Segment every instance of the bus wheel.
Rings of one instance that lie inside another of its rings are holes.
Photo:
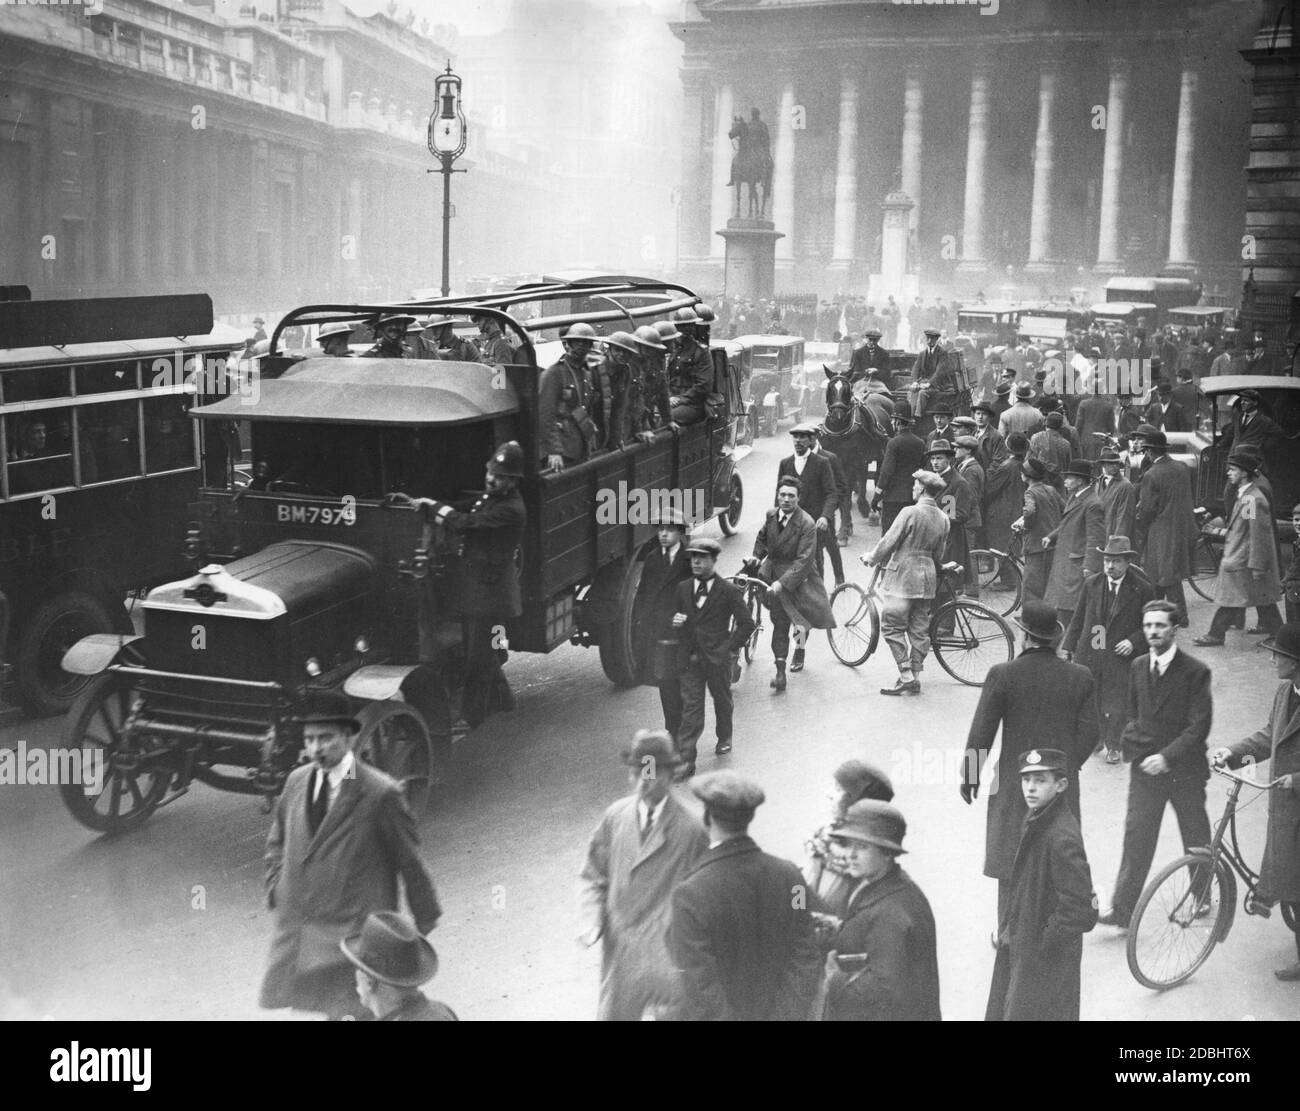
[[[28,619],[17,638],[14,667],[19,700],[29,715],[38,717],[66,713],[76,698],[89,684],[91,677],[66,673],[61,666],[63,656],[72,645],[89,634],[113,632],[116,626],[108,606],[94,595],[81,591],[67,591],[43,602]]]
[[[617,618],[601,627],[599,647],[601,663],[607,677],[618,687],[627,688],[638,684],[642,670],[636,635],[636,598],[644,563],[634,559],[625,575],[617,602]]]

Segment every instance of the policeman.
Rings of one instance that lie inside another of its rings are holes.
[[[639,347],[634,336],[626,331],[616,331],[604,339],[605,359],[597,371],[601,379],[601,390],[607,405],[603,426],[605,433],[603,447],[608,450],[621,449],[630,437],[631,406],[635,395],[639,399],[638,380]]]
[[[522,447],[513,440],[500,446],[486,464],[485,491],[466,511],[435,499],[412,499],[411,505],[460,535],[454,594],[456,610],[464,625],[465,674],[462,715],[472,728],[487,718],[494,690],[498,695],[498,708],[513,709],[513,701],[501,669],[506,621],[522,614],[519,574],[520,544],[526,522],[526,509],[517,485],[524,474]]]
[[[673,419],[679,424],[699,423],[706,416],[706,400],[711,390],[712,366],[707,347],[699,343],[696,331],[699,316],[690,308],[680,308],[672,314],[672,323],[679,329],[681,337],[669,365],[669,387]]]
[[[414,322],[415,317],[405,314],[388,314],[379,316],[373,325],[375,344],[365,352],[365,357],[400,358],[410,357],[403,341],[408,325]]]
[[[480,362],[479,351],[469,339],[455,336],[453,318],[448,316],[432,316],[425,322],[426,328],[425,339],[433,348],[438,359],[449,361],[470,362]]]
[[[661,339],[659,331],[652,325],[644,325],[636,329],[635,339],[640,349],[639,406],[631,411],[633,431],[644,441],[652,440],[655,429],[665,427],[678,428],[673,420],[664,359],[668,349]]]
[[[333,357],[352,357],[348,343],[353,329],[352,325],[344,322],[328,325],[320,329],[317,335],[317,341],[325,355]]]
[[[587,361],[597,339],[596,331],[584,321],[570,326],[561,338],[566,353],[562,358],[541,374],[538,389],[539,430],[546,465],[554,471],[585,460],[597,449],[599,433],[596,415],[601,414],[601,398],[598,380],[594,380]]]

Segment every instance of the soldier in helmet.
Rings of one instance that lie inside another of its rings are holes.
[[[706,401],[711,389],[713,371],[708,349],[699,343],[696,332],[698,317],[692,308],[680,308],[673,313],[671,322],[680,333],[677,347],[670,360],[668,377],[673,420],[679,424],[699,423],[706,416]]]
[[[435,350],[425,337],[425,326],[417,320],[412,320],[406,329],[405,342],[409,357],[419,359],[431,359],[436,358]]]
[[[349,340],[353,329],[352,325],[344,322],[322,326],[317,335],[317,341],[325,355],[333,357],[351,357],[352,353],[349,348]]]
[[[619,450],[631,438],[630,407],[638,376],[639,347],[634,336],[626,331],[616,331],[604,339],[605,358],[597,372],[601,380],[601,391],[607,406],[603,424],[605,434],[602,446],[607,450]]]
[[[393,313],[379,316],[373,325],[376,343],[365,352],[365,357],[398,358],[411,357],[404,343],[407,326],[414,322],[414,316]]]
[[[636,400],[630,412],[633,431],[643,440],[653,439],[655,429],[665,427],[677,428],[673,420],[665,364],[665,356],[668,350],[656,328],[649,324],[637,328],[634,338],[640,350],[640,374]]]
[[[593,376],[587,361],[597,339],[596,331],[584,321],[570,326],[561,338],[566,352],[562,358],[541,374],[538,390],[539,431],[544,460],[549,469],[558,470],[589,458],[599,445],[598,413],[603,421],[599,379]]]
[[[473,315],[470,320],[477,325],[480,335],[478,343],[480,354],[480,361],[488,365],[508,365],[515,361],[513,348],[503,334],[500,326],[495,318],[484,315]]]
[[[471,341],[455,335],[453,318],[446,316],[432,316],[426,322],[425,341],[433,347],[437,359],[450,361],[471,362],[480,362],[480,353]]]
[[[693,307],[697,318],[695,329],[696,340],[708,351],[711,340],[711,328],[717,317],[715,312],[709,304],[700,303]]]
[[[510,441],[500,446],[486,464],[485,492],[464,511],[436,499],[410,499],[408,503],[459,535],[460,547],[453,597],[464,628],[465,673],[462,715],[471,727],[479,725],[493,708],[492,695],[497,693],[496,708],[513,709],[513,701],[501,669],[505,623],[522,612],[519,576],[520,545],[526,522],[526,509],[517,485],[524,474],[524,454],[518,442]]]

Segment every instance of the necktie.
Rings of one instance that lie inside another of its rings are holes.
[[[697,586],[696,595],[696,609],[702,608],[707,598],[708,592],[708,585],[707,580],[700,580]]]
[[[1153,656],[1151,664],[1152,679],[1158,680],[1161,676],[1161,671],[1159,663],[1157,659]]]
[[[313,779],[313,794],[309,800],[308,813],[310,831],[314,836],[324,819],[328,807],[329,795],[329,788],[325,772],[318,768]]]
[[[668,561],[670,557],[670,549],[665,546],[662,550],[664,560]]]
[[[788,519],[786,515],[780,515],[778,518],[778,532],[783,531],[786,526]]]
[[[647,808],[645,821],[642,827],[641,834],[641,840],[643,844],[649,837],[653,829],[654,813],[652,809]]]

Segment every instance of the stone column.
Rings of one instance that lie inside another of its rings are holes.
[[[708,253],[708,244],[714,229],[701,227],[702,200],[707,196],[706,189],[711,189],[712,181],[703,176],[712,169],[704,164],[702,153],[709,131],[704,115],[706,85],[702,74],[691,73],[683,76],[683,136],[681,182],[677,206],[677,241],[674,246],[674,257],[679,263],[682,257],[697,258]]]
[[[856,221],[858,198],[857,170],[858,92],[859,68],[852,65],[843,65],[840,69],[840,95],[832,258],[830,265],[831,270],[849,270],[854,261],[856,252]]]
[[[906,66],[904,100],[904,117],[901,152],[901,191],[913,200],[914,206],[908,213],[909,228],[915,231],[918,223],[921,204],[921,185],[922,123],[924,100],[922,80],[922,67],[920,61],[909,61]]]
[[[776,268],[789,270],[793,265],[793,230],[795,206],[794,189],[795,140],[793,126],[795,98],[792,80],[784,81],[776,125],[771,217],[777,229],[784,237],[776,242]]]
[[[990,66],[986,59],[977,59],[972,72],[969,113],[963,214],[962,257],[957,270],[968,272],[982,272],[987,270],[987,261],[984,256],[984,226],[985,182],[988,139]]]
[[[725,184],[730,178],[732,155],[732,144],[728,136],[734,109],[734,98],[732,86],[728,83],[719,87],[716,91],[714,121],[714,141],[712,175],[712,196],[708,254],[711,259],[721,264],[724,260],[725,242],[715,233],[726,224],[732,212],[733,200],[733,190]]]
[[[1182,70],[1171,200],[1169,251],[1166,270],[1189,271],[1196,269],[1191,254],[1192,191],[1194,167],[1196,116],[1196,99],[1200,74],[1189,64]]]
[[[1043,62],[1040,72],[1039,104],[1032,193],[1029,259],[1027,269],[1039,272],[1049,271],[1054,268],[1050,258],[1054,156],[1054,122],[1057,85],[1056,59],[1050,58]]]
[[[1100,225],[1098,251],[1095,270],[1100,273],[1123,273],[1124,267],[1121,245],[1120,209],[1129,73],[1128,61],[1124,59],[1113,59],[1111,66],[1106,121],[1102,190],[1099,215]]]

